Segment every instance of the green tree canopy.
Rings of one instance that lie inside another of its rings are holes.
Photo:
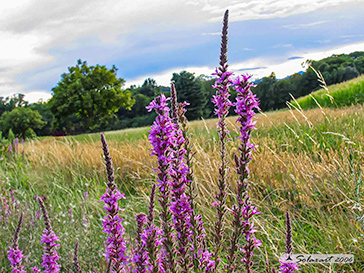
[[[68,73],[62,74],[60,82],[52,89],[53,95],[49,102],[49,106],[55,118],[55,128],[61,128],[65,126],[70,126],[70,119],[73,119],[73,122],[78,122],[81,130],[91,130],[97,128],[101,124],[105,123],[121,108],[130,109],[134,102],[129,91],[122,90],[123,83],[126,82],[121,78],[117,78],[117,69],[114,65],[110,70],[103,65],[90,66],[84,61],[78,60],[77,65],[68,68]]]
[[[195,74],[185,71],[178,73],[173,73],[173,76],[171,80],[175,85],[177,91],[178,99],[181,102],[186,101],[191,104],[187,108],[186,116],[189,120],[200,119],[204,114],[205,107],[207,103],[207,96],[205,95],[201,85],[201,81],[193,75]]]
[[[17,107],[25,107],[28,105],[28,101],[26,101],[25,102],[24,97],[26,95],[19,93],[12,96],[13,97],[9,97],[3,98],[5,97],[0,97],[0,117],[4,112],[9,111],[10,111]]]
[[[26,107],[16,107],[12,111],[8,112],[4,112],[0,119],[0,128],[4,135],[7,135],[10,129],[11,129],[15,136],[18,137],[25,138],[34,135],[34,129],[40,129],[44,126],[46,122],[42,121],[42,117],[38,112]]]

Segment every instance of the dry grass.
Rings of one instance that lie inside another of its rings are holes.
[[[362,105],[338,109],[315,109],[303,112],[297,111],[283,111],[259,115],[258,130],[254,132],[253,139],[259,146],[250,165],[251,173],[250,183],[251,194],[262,213],[256,218],[264,245],[259,256],[264,259],[267,254],[270,260],[284,250],[284,211],[290,210],[294,218],[294,236],[296,252],[326,252],[333,253],[348,252],[356,254],[356,260],[364,260],[364,254],[360,246],[364,241],[363,223],[355,219],[362,214],[363,190],[362,180],[364,131],[363,127],[364,117]],[[27,159],[32,167],[32,173],[40,182],[33,181],[33,187],[40,188],[45,192],[51,185],[46,182],[49,177],[57,177],[62,172],[65,183],[72,187],[80,173],[84,174],[83,179],[92,179],[96,176],[104,177],[104,170],[99,142],[89,141],[79,141],[67,138],[48,138],[41,140],[27,142],[24,148]],[[141,128],[137,139],[120,141],[114,140],[110,135],[118,132],[109,133],[111,152],[117,172],[117,178],[123,191],[128,191],[131,196],[145,197],[154,181],[151,175],[156,164],[155,158],[150,157],[149,143],[144,133],[145,129]],[[195,146],[195,173],[198,185],[200,209],[209,223],[213,223],[214,214],[210,205],[216,190],[216,183],[218,178],[219,154],[215,125],[216,120],[192,121],[190,126]],[[307,266],[304,272],[330,272],[333,268],[326,266],[311,267]],[[230,165],[231,170],[229,178],[231,198],[233,198],[234,187],[236,178],[231,160]],[[235,117],[230,117],[229,121],[232,139],[236,136]],[[360,263],[356,263],[353,267],[335,267],[350,272],[359,272]],[[236,150],[238,143],[234,140],[229,144],[231,158]],[[95,185],[102,184],[94,189],[95,195],[99,194],[103,184],[97,180]]]

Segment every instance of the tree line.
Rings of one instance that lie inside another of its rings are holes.
[[[76,65],[68,68],[68,72],[61,75],[61,79],[52,89],[52,98],[47,102],[40,101],[36,103],[29,104],[24,98],[24,94],[18,94],[12,97],[0,97],[0,128],[2,135],[6,137],[11,129],[13,135],[24,138],[36,136],[74,134],[146,126],[151,124],[155,118],[155,114],[148,112],[145,108],[155,96],[162,93],[169,94],[169,87],[158,85],[154,79],[148,77],[140,87],[134,85],[124,90],[125,79],[117,77],[117,69],[114,65],[110,70],[104,65],[89,66],[85,61],[78,60]],[[260,107],[262,111],[276,110],[286,107],[286,102],[291,100],[291,96],[298,98],[306,95],[320,88],[317,76],[313,69],[307,68],[304,72],[300,72],[283,79],[277,79],[274,73],[257,81],[253,91],[260,100]],[[213,117],[214,109],[211,99],[215,92],[212,86],[215,80],[211,76],[201,75],[197,76],[187,71],[173,73],[171,80],[176,86],[179,101],[185,101],[189,102],[187,117],[190,120]],[[334,55],[317,61],[309,60],[310,65],[316,70],[321,72],[328,86],[352,79],[364,73],[364,52],[357,51],[349,54]],[[236,98],[236,93],[232,90],[231,100]]]

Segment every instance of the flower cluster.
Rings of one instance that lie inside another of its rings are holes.
[[[227,166],[227,154],[226,145],[229,140],[228,133],[229,135],[229,130],[227,129],[226,118],[233,103],[229,100],[230,94],[229,86],[231,82],[230,77],[233,73],[228,71],[227,56],[227,47],[228,39],[227,35],[228,31],[228,11],[226,11],[224,15],[220,57],[220,67],[212,74],[218,76],[213,86],[216,90],[216,95],[214,95],[212,101],[215,105],[215,115],[217,115],[219,119],[217,123],[217,127],[219,135],[221,163],[219,169],[218,191],[215,197],[215,202],[212,204],[216,207],[217,215],[217,219],[215,223],[215,244],[214,259],[217,267],[220,261],[219,254],[224,242],[224,223],[226,211],[226,200],[227,196],[226,192],[227,186],[226,180],[229,170]]]
[[[295,263],[290,262],[288,263],[284,261],[282,261],[280,260],[281,265],[280,265],[279,269],[280,267],[280,272],[283,273],[294,273],[299,271],[299,268],[297,264]]]
[[[174,128],[172,120],[170,116],[170,109],[167,104],[170,98],[166,98],[164,94],[162,94],[155,98],[147,107],[148,111],[156,110],[157,116],[149,132],[149,140],[152,146],[151,155],[157,156],[158,166],[155,170],[157,174],[157,181],[159,192],[159,196],[158,200],[161,206],[160,219],[161,217],[162,225],[161,230],[163,234],[162,243],[162,248],[158,258],[159,262],[159,269],[162,273],[169,268],[174,273],[176,265],[174,261],[175,251],[173,247],[172,234],[172,226],[170,221],[172,217],[171,212],[169,207],[171,199],[170,188],[170,178],[169,174],[172,158],[172,148],[174,144]]]
[[[147,260],[148,258],[148,254],[146,251],[146,239],[143,235],[145,222],[146,222],[146,215],[142,213],[140,213],[136,215],[135,216],[137,224],[137,234],[135,242],[135,249],[134,251],[132,260],[135,265],[135,267],[133,271],[135,273],[146,273],[146,267],[148,264]]]
[[[59,258],[57,251],[57,247],[60,245],[56,242],[60,240],[59,239],[52,229],[48,213],[42,198],[37,196],[37,199],[40,205],[43,214],[43,218],[45,223],[45,228],[42,235],[41,242],[44,246],[45,253],[43,255],[43,260],[42,264],[45,273],[59,273],[61,265],[57,262]]]
[[[46,273],[54,273],[59,272],[60,265],[56,262],[60,259],[59,258],[56,248],[60,245],[56,242],[60,240],[59,239],[56,235],[53,230],[49,231],[46,229],[44,229],[41,241],[41,243],[45,245],[43,248],[45,249],[46,253],[43,254],[43,260],[42,265]]]
[[[252,250],[260,246],[261,242],[255,238],[256,228],[251,220],[253,216],[260,213],[256,207],[252,205],[249,195],[249,189],[247,179],[249,176],[249,170],[248,165],[252,158],[251,154],[255,147],[250,141],[250,136],[251,132],[255,127],[254,115],[259,105],[258,101],[250,88],[254,85],[248,82],[251,76],[243,75],[231,81],[237,93],[236,103],[234,103],[235,111],[238,115],[237,122],[239,125],[240,137],[239,154],[235,155],[236,172],[238,176],[237,185],[236,203],[232,206],[231,210],[233,214],[233,232],[230,243],[227,269],[234,270],[236,266],[237,251],[239,248],[239,240],[242,234],[245,238],[245,245],[240,248],[244,255],[243,260],[247,272],[252,272]]]
[[[24,268],[21,264],[22,264],[22,259],[24,258],[23,251],[18,249],[19,248],[14,248],[10,247],[8,253],[8,258],[11,264],[13,273],[25,273]]]
[[[116,187],[113,166],[107,143],[104,135],[101,133],[101,141],[103,150],[108,182],[106,190],[99,201],[104,201],[104,210],[107,213],[103,221],[103,230],[108,236],[105,242],[106,249],[105,256],[109,264],[109,270],[113,269],[114,271],[119,272],[127,260],[126,249],[126,243],[123,238],[126,229],[122,226],[123,219],[119,216],[119,212],[123,210],[119,207],[118,202],[121,199],[125,199],[125,195],[121,193]]]

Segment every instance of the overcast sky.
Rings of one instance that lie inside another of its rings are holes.
[[[26,99],[33,102],[40,98],[47,99],[51,96],[51,90],[58,82],[62,73],[67,72],[67,67],[75,65],[79,58],[91,65],[100,64],[110,67],[115,64],[118,69],[118,76],[126,79],[126,88],[132,84],[142,85],[145,78],[150,77],[155,78],[158,84],[168,85],[173,73],[185,70],[199,74],[210,75],[218,64],[221,24],[223,13],[228,8],[230,12],[229,43],[229,66],[237,73],[251,73],[256,78],[268,75],[273,71],[281,78],[304,69],[300,65],[307,59],[319,59],[337,53],[349,53],[356,50],[364,50],[364,0],[241,0],[237,1],[193,0],[143,0],[16,0],[10,1],[0,0],[0,96],[7,96],[20,92],[26,94]]]

